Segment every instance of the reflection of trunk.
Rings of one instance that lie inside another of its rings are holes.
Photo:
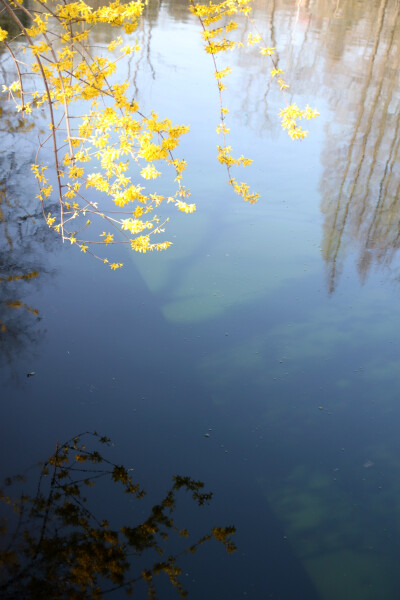
[[[347,154],[345,169],[341,181],[332,223],[329,228],[326,251],[326,258],[330,264],[330,288],[332,292],[335,287],[337,271],[337,261],[343,238],[344,231],[349,217],[350,212],[357,197],[357,189],[365,162],[369,146],[368,142],[376,120],[375,115],[378,114],[379,101],[388,72],[387,67],[392,49],[398,14],[397,10],[389,41],[385,49],[384,55],[378,64],[379,48],[382,42],[382,35],[388,0],[382,0],[379,9],[374,45],[371,54],[368,71],[365,80],[360,99],[360,108]],[[384,105],[384,109],[380,120],[381,124],[379,134],[375,144],[374,155],[367,179],[367,191],[362,201],[359,228],[365,209],[365,205],[368,194],[370,182],[384,134],[386,114],[390,101],[393,88],[393,83]],[[367,111],[369,102],[368,98],[371,88],[377,79],[376,71],[377,67],[380,71],[379,83],[376,88],[371,104],[371,108]],[[351,177],[351,185],[348,193],[345,187],[352,167],[353,156],[356,152],[360,155],[354,169],[354,173]],[[362,123],[366,119],[366,127],[362,136],[360,148],[357,140],[364,128]],[[347,195],[347,200],[343,203]]]
[[[275,31],[280,32],[278,46],[282,44],[282,31],[286,37],[285,42],[286,53],[280,56],[280,63],[291,84],[290,90],[300,90],[325,95],[334,114],[330,128],[334,131],[326,150],[327,164],[323,179],[324,187],[321,209],[325,215],[324,254],[329,271],[330,287],[334,291],[347,244],[353,246],[357,243],[362,251],[359,267],[361,276],[372,261],[387,261],[397,235],[395,216],[390,213],[398,206],[395,200],[398,172],[396,164],[398,123],[396,118],[399,102],[396,89],[400,62],[400,49],[396,44],[399,25],[400,6],[397,0],[371,0],[367,11],[357,0],[296,0],[296,2],[255,0],[256,13],[275,47]],[[247,64],[243,57],[241,66],[246,67],[245,94],[241,114],[246,113],[247,125],[260,131],[260,122],[272,129],[269,116],[265,115],[266,99],[257,84],[257,74],[247,56]],[[363,255],[375,251],[371,259]]]
[[[0,356],[2,364],[8,364],[13,372],[15,359],[31,355],[35,346],[43,334],[38,329],[39,314],[37,309],[24,300],[41,282],[43,278],[48,276],[46,254],[54,251],[54,243],[56,238],[43,219],[41,208],[37,206],[34,187],[28,181],[29,166],[33,159],[28,152],[24,155],[26,149],[18,135],[12,135],[19,129],[15,124],[11,128],[12,136],[7,137],[7,133],[2,131],[3,151],[0,156],[0,170],[1,174],[0,185]],[[13,150],[8,149],[12,142]]]
[[[393,224],[393,216],[398,213],[398,200],[397,193],[391,203],[389,186],[393,175],[393,168],[397,160],[399,146],[400,144],[400,115],[397,116],[393,137],[385,167],[384,173],[380,183],[378,200],[376,204],[372,219],[368,229],[359,263],[360,274],[364,279],[367,271],[363,267],[365,263],[365,255],[370,253],[370,251],[376,244],[378,247],[378,253],[384,256],[386,252],[395,249],[398,245],[398,232],[393,240],[393,236],[392,227],[385,227],[385,222],[386,214],[389,215],[389,223]],[[397,67],[399,66],[400,50],[397,46]],[[387,105],[392,97],[392,94],[388,98]],[[363,224],[360,218],[360,227]],[[391,93],[393,90],[393,86],[391,86]]]
[[[340,215],[341,204],[346,181],[351,165],[353,152],[356,146],[356,139],[362,120],[366,106],[367,93],[372,80],[373,69],[380,40],[380,36],[383,28],[384,12],[388,0],[382,0],[377,21],[377,30],[375,38],[374,45],[370,60],[368,72],[363,89],[361,93],[360,108],[357,120],[347,154],[346,165],[344,173],[339,187],[339,191],[336,208],[326,251],[326,256],[327,260],[332,262],[331,271],[331,291],[333,291],[335,285],[336,267],[336,261],[340,246],[342,235],[348,212],[349,202],[347,204],[342,224],[338,226],[338,222]]]
[[[20,32],[16,25],[14,21],[7,12],[3,10],[0,15],[0,26],[4,29],[9,32],[9,38],[13,37],[19,34]],[[31,23],[27,15],[24,11],[17,8],[15,12],[21,22],[25,27],[29,27]],[[25,0],[23,0],[20,4],[27,9],[30,3]],[[1,45],[1,52],[3,52],[3,45]]]
[[[156,76],[155,70],[151,61],[151,50],[152,32],[154,21],[153,19],[143,19],[141,23],[141,34],[140,45],[141,49],[139,59],[137,53],[134,58],[134,67],[133,74],[131,74],[131,64],[133,56],[129,61],[128,74],[128,79],[132,82],[134,94],[133,97],[135,99],[139,97],[139,93],[138,76],[144,62],[144,69],[149,69],[152,79],[154,80]]]
[[[394,193],[388,209],[388,214],[389,214],[387,226],[384,232],[384,237],[387,238],[390,234],[394,235],[392,244],[393,248],[398,248],[400,245],[400,230],[399,213],[400,179],[399,179]],[[399,112],[396,125],[396,145],[386,182],[385,197],[386,195],[393,169],[397,162],[398,154],[400,143],[400,114]]]

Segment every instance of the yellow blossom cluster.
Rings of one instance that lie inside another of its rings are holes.
[[[251,160],[242,156],[237,159],[231,155],[232,149],[227,143],[226,137],[230,131],[226,124],[226,117],[229,111],[223,104],[222,93],[226,88],[226,84],[222,82],[233,70],[228,66],[219,70],[217,63],[217,55],[223,52],[230,51],[243,46],[243,42],[237,42],[229,37],[230,33],[238,28],[238,22],[231,17],[236,17],[241,14],[248,18],[251,12],[251,0],[225,0],[221,2],[210,2],[206,4],[201,4],[191,0],[191,12],[200,20],[202,28],[202,35],[205,42],[205,51],[212,56],[220,103],[220,122],[216,129],[217,134],[222,136],[223,144],[218,146],[217,160],[226,167],[228,174],[228,183],[233,186],[235,191],[246,201],[254,202],[258,198],[258,194],[251,192],[247,185],[234,185],[234,180],[230,171],[231,167],[244,166],[251,164]],[[261,41],[261,37],[250,33],[248,37],[249,45]]]
[[[244,47],[244,42],[228,39],[228,32],[232,31],[238,27],[238,23],[230,17],[244,15],[253,30],[247,34],[247,46],[258,46],[261,55],[269,58],[273,66],[270,72],[272,78],[276,78],[280,90],[284,95],[289,86],[283,77],[283,70],[278,68],[275,53],[276,49],[266,43],[251,14],[251,0],[227,0],[220,2],[210,2],[206,4],[201,4],[191,0],[191,12],[198,17],[202,26],[206,52],[212,55],[220,100],[220,111],[221,121],[217,128],[217,133],[223,137],[223,145],[218,145],[218,153],[217,157],[220,163],[225,165],[228,171],[229,182],[237,193],[247,201],[253,202],[257,200],[258,194],[251,192],[246,184],[238,184],[230,172],[231,167],[250,164],[251,160],[242,158],[236,159],[231,156],[232,149],[226,142],[225,137],[230,131],[225,122],[228,109],[222,105],[222,92],[226,89],[226,85],[221,80],[231,72],[231,68],[218,69],[216,55],[224,51]],[[302,111],[294,104],[289,104],[286,100],[286,108],[281,111],[281,123],[292,139],[302,139],[308,134],[296,123],[300,119],[307,119],[314,118],[319,114],[308,107]]]
[[[24,117],[33,111],[47,106],[49,121],[46,139],[39,144],[52,143],[55,169],[49,169],[38,160],[31,166],[39,188],[38,195],[47,224],[67,242],[100,259],[114,271],[123,265],[96,255],[94,248],[103,249],[120,242],[140,253],[165,250],[172,244],[168,241],[154,242],[154,237],[164,232],[163,227],[169,218],[154,214],[165,211],[171,202],[180,213],[194,213],[197,205],[188,202],[190,192],[183,183],[183,173],[187,165],[185,160],[173,156],[182,136],[190,130],[187,126],[177,125],[153,112],[147,116],[142,113],[128,81],[110,82],[117,71],[117,62],[141,50],[134,38],[124,39],[124,34],[132,34],[139,24],[146,0],[112,0],[102,5],[81,0],[64,0],[59,5],[49,0],[36,0],[34,10],[21,0],[1,0],[4,9],[27,42],[19,51],[31,55],[31,65],[25,55],[21,61],[5,42],[8,32],[0,27],[0,40],[10,53],[17,73],[16,81],[2,88]],[[212,58],[220,104],[220,116],[217,133],[222,141],[217,147],[217,159],[227,169],[229,185],[246,201],[255,203],[260,195],[251,191],[246,183],[238,183],[231,173],[231,168],[250,166],[252,160],[243,156],[235,158],[226,138],[230,131],[226,121],[229,112],[222,100],[230,65],[219,68],[217,62],[223,53],[242,48],[244,43],[234,39],[239,17],[243,16],[254,27],[247,37],[247,46],[257,46],[260,53],[273,63],[271,73],[284,95],[288,86],[275,58],[275,48],[266,43],[251,17],[251,0],[223,0],[206,4],[190,0],[190,10],[200,21],[205,50]],[[293,139],[303,139],[307,134],[296,122],[301,119],[313,119],[319,114],[310,108],[300,110],[297,105],[287,103],[280,114],[282,126]],[[100,23],[119,28],[118,35],[99,48],[90,42],[93,26]],[[177,186],[165,196],[159,191],[160,179],[167,170]],[[45,207],[56,193],[59,201],[59,215],[52,215]],[[36,73],[36,88],[31,92],[24,82]],[[30,26],[25,27],[19,17],[21,10]],[[101,228],[90,227],[94,221],[101,222]]]
[[[316,109],[311,109],[308,105],[303,111],[295,104],[289,104],[280,113],[281,122],[282,128],[288,131],[288,133],[292,139],[302,139],[307,136],[308,132],[303,130],[297,123],[297,120],[304,119],[308,120],[316,118],[319,114]]]
[[[153,190],[147,192],[142,182],[151,184],[163,174],[162,164],[171,172],[176,184],[176,193],[167,197],[179,211],[189,213],[195,211],[195,205],[183,202],[191,194],[182,184],[182,174],[186,167],[186,161],[173,156],[182,135],[188,132],[189,127],[174,124],[168,119],[161,119],[154,111],[147,117],[141,113],[138,103],[131,98],[130,83],[126,81],[110,84],[110,78],[116,71],[118,61],[140,49],[136,42],[126,43],[119,34],[100,50],[91,46],[91,30],[96,23],[104,23],[130,34],[136,31],[146,0],[115,0],[103,5],[94,5],[81,0],[67,0],[54,6],[45,0],[38,0],[35,10],[27,9],[21,0],[2,0],[15,23],[19,23],[18,10],[25,12],[31,25],[21,29],[32,57],[30,68],[43,82],[32,92],[25,90],[25,75],[20,66],[25,63],[14,61],[19,79],[2,89],[25,115],[46,104],[48,108],[50,137],[54,146],[55,170],[46,172],[48,166],[37,162],[31,166],[39,188],[38,200],[44,205],[56,190],[60,205],[60,218],[43,210],[47,224],[65,240],[96,256],[93,244],[109,246],[117,242],[117,233],[134,250],[141,253],[153,250],[163,250],[169,247],[169,241],[153,243],[150,237],[163,232],[162,225],[169,220],[165,216],[162,224],[153,211],[167,198]],[[110,230],[88,236],[88,229],[95,217],[106,220]],[[114,270],[121,267],[122,263],[101,259]],[[4,41],[8,34],[0,27],[0,41]],[[65,133],[64,139],[58,134],[61,122]],[[87,109],[82,116],[82,108],[85,104]],[[149,231],[148,235],[139,235],[145,230]]]

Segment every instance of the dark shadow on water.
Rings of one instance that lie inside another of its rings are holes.
[[[249,489],[245,506],[234,500],[243,496],[243,482],[237,478],[229,484],[229,490],[221,505],[219,499],[212,517],[216,521],[243,519],[243,510],[247,513],[246,529],[237,533],[234,526],[203,526],[211,518],[205,514],[198,520],[196,505],[204,513],[214,494],[205,490],[202,482],[186,476],[175,476],[169,489],[155,505],[149,500],[140,485],[132,479],[134,469],[111,462],[104,454],[110,455],[110,440],[95,433],[82,433],[57,447],[55,453],[38,468],[32,467],[22,476],[7,478],[0,492],[1,523],[0,538],[0,597],[8,600],[63,599],[69,600],[107,597],[122,598],[129,592],[136,598],[170,598],[188,595],[192,600],[252,597],[282,600],[318,600],[318,596],[311,582],[297,558],[278,521],[270,512],[262,496]],[[221,544],[227,553],[221,552]]]
[[[79,434],[65,443],[57,445],[55,453],[42,464],[36,485],[29,484],[24,477],[8,478],[1,492],[2,512],[7,518],[2,518],[0,560],[0,594],[3,599],[75,599],[98,598],[114,593],[118,596],[122,590],[137,597],[159,598],[158,586],[167,584],[168,597],[186,596],[179,564],[184,556],[197,553],[203,544],[214,541],[220,543],[229,554],[235,552],[236,547],[232,540],[235,530],[234,526],[213,526],[204,534],[193,537],[187,528],[191,523],[178,524],[182,517],[182,497],[190,498],[199,508],[208,505],[213,493],[204,491],[204,484],[186,476],[175,476],[170,487],[158,503],[152,506],[145,499],[143,509],[136,504],[144,498],[145,492],[132,478],[131,469],[113,463],[104,456],[103,447],[110,444],[110,440],[95,433]],[[20,490],[17,496],[9,490],[15,487]]]

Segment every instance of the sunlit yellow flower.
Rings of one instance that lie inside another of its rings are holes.
[[[145,178],[146,179],[154,179],[160,176],[162,174],[153,166],[155,165],[150,164],[142,169],[141,172],[141,176]]]

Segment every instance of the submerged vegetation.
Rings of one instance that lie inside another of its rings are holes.
[[[0,40],[10,54],[17,78],[9,85],[3,85],[3,90],[15,104],[16,110],[27,118],[39,111],[48,127],[48,133],[42,133],[35,162],[31,167],[39,188],[38,196],[47,224],[66,241],[102,260],[114,270],[121,267],[122,263],[109,261],[102,251],[106,246],[123,243],[140,253],[167,249],[171,244],[169,240],[158,241],[157,235],[164,233],[169,216],[166,205],[172,205],[180,212],[193,213],[197,207],[189,201],[190,191],[182,180],[187,161],[174,155],[180,140],[189,130],[188,125],[177,125],[153,112],[145,116],[133,94],[132,82],[118,80],[118,64],[140,50],[135,36],[146,2],[136,1],[121,4],[118,0],[94,8],[83,0],[67,1],[54,5],[44,0],[38,0],[29,10],[21,0],[0,0],[3,16],[11,26],[0,28]],[[220,3],[201,4],[191,0],[189,9],[199,20],[205,50],[212,58],[220,101],[220,122],[216,128],[223,142],[218,146],[217,160],[227,168],[229,185],[246,201],[255,202],[260,195],[232,175],[232,168],[248,166],[252,161],[244,156],[234,157],[232,147],[228,143],[227,109],[222,96],[231,67],[219,68],[219,54],[258,44],[260,53],[269,61],[270,77],[275,79],[284,96],[286,105],[280,113],[282,126],[293,139],[303,139],[307,134],[299,124],[299,120],[315,118],[318,113],[308,107],[301,109],[287,101],[285,91],[289,86],[275,59],[275,48],[268,45],[251,16],[251,0],[226,0]],[[99,24],[119,28],[112,41],[100,48],[92,40],[91,34]],[[164,169],[175,181],[175,191],[165,193],[158,183]],[[233,32],[244,23],[252,29],[245,42],[235,40]],[[55,168],[40,160],[40,152],[47,147],[51,148]],[[53,213],[48,208],[57,201],[59,209]]]

